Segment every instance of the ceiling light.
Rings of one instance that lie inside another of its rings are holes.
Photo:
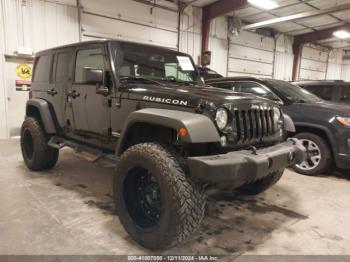
[[[275,2],[272,0],[248,0],[249,3],[256,6],[261,8],[264,9],[269,10],[274,9],[280,6]]]
[[[335,31],[333,34],[334,36],[341,39],[345,39],[350,38],[350,33],[348,31],[340,30],[339,31]]]

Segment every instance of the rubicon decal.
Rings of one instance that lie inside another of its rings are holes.
[[[148,96],[144,96],[143,99],[144,100],[152,102],[162,103],[169,104],[177,105],[186,106],[188,105],[188,101],[175,99],[166,98],[154,97]]]

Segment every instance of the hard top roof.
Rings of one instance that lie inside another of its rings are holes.
[[[141,43],[134,42],[121,40],[103,39],[96,39],[98,40],[93,40],[78,42],[70,44],[55,47],[43,50],[36,53],[36,57],[50,52],[53,51],[59,50],[72,47],[74,48],[76,47],[80,47],[88,45],[99,44],[116,43],[128,43],[143,46],[153,47],[169,51],[177,52],[177,51],[172,49],[154,45]],[[181,53],[183,52],[178,52]]]

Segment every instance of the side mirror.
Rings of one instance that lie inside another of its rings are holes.
[[[90,68],[87,67],[83,68],[83,82],[87,84],[97,84],[102,85],[103,83],[103,71],[102,69]]]

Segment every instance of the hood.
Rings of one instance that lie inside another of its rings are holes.
[[[297,103],[297,106],[301,108],[300,111],[305,110],[305,113],[309,112],[309,111],[322,113],[322,114],[326,113],[331,115],[333,116],[337,115],[342,116],[350,116],[350,106],[338,103],[326,101],[321,101],[319,102],[299,103]]]
[[[254,94],[241,93],[209,86],[204,87],[200,86],[172,85],[167,84],[163,86],[157,85],[137,83],[139,84],[128,84],[129,98],[134,99],[138,99],[163,103],[168,103],[169,100],[178,100],[184,102],[181,104],[191,107],[197,107],[201,103],[206,103],[211,102],[218,105],[241,103],[262,103],[275,104],[273,101],[253,95]]]

